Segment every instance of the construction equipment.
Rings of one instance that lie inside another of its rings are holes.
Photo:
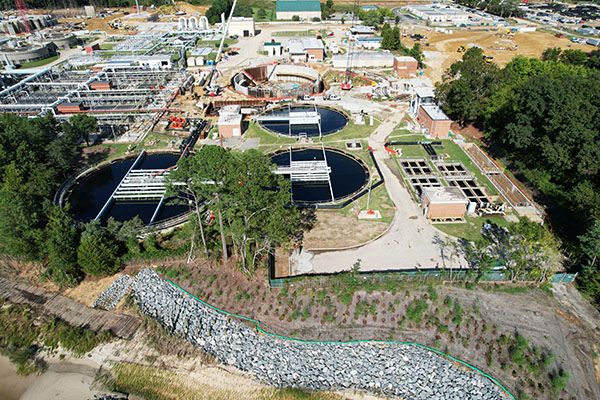
[[[237,1],[238,0],[234,0],[232,6],[227,22],[224,21],[224,17],[222,13],[222,36],[218,51],[216,57],[214,61],[213,68],[207,84],[208,92],[209,96],[213,97],[218,95],[220,89],[216,82],[217,69],[217,65],[220,60],[220,57],[223,50],[224,42],[226,36],[228,32],[228,28],[234,12]]]
[[[487,63],[492,63],[494,58],[495,57],[483,55],[482,59]]]
[[[457,52],[462,53],[466,51],[465,46],[460,46],[459,48],[458,46]]]
[[[352,73],[351,71],[352,67],[353,51],[356,41],[349,37],[348,41],[347,64],[344,81],[341,84],[341,90],[349,90],[353,87],[352,80]],[[359,6],[360,0],[354,0],[353,10],[352,27],[356,26],[358,19]]]

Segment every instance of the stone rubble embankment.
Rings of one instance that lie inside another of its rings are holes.
[[[203,304],[181,290],[160,278],[156,272],[148,268],[139,272],[133,284],[132,296],[142,311],[157,320],[171,331],[187,339],[222,362],[252,373],[261,381],[277,387],[297,387],[313,390],[335,390],[354,389],[380,393],[390,396],[415,399],[474,400],[507,399],[502,389],[487,378],[475,372],[457,367],[449,360],[418,346],[384,343],[306,343],[265,335]]]

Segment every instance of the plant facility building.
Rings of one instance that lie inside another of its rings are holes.
[[[417,114],[417,120],[420,124],[422,129],[425,131],[425,135],[430,138],[447,138],[450,131],[451,119],[442,111],[440,107],[434,104],[424,104],[419,107]]]
[[[309,20],[315,18],[321,18],[321,3],[317,0],[301,0],[297,1],[291,0],[277,0],[276,7],[276,19],[284,19],[291,20],[294,16],[298,16],[301,19]]]

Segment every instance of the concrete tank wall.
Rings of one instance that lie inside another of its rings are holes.
[[[51,54],[48,44],[43,46],[28,47],[13,49],[8,48],[4,48],[0,49],[0,61],[2,65],[6,65],[6,58],[12,64],[21,64],[44,59],[49,57]]]

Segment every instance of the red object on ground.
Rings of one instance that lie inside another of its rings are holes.
[[[370,208],[367,212],[368,215],[373,215],[376,213],[372,210]]]

